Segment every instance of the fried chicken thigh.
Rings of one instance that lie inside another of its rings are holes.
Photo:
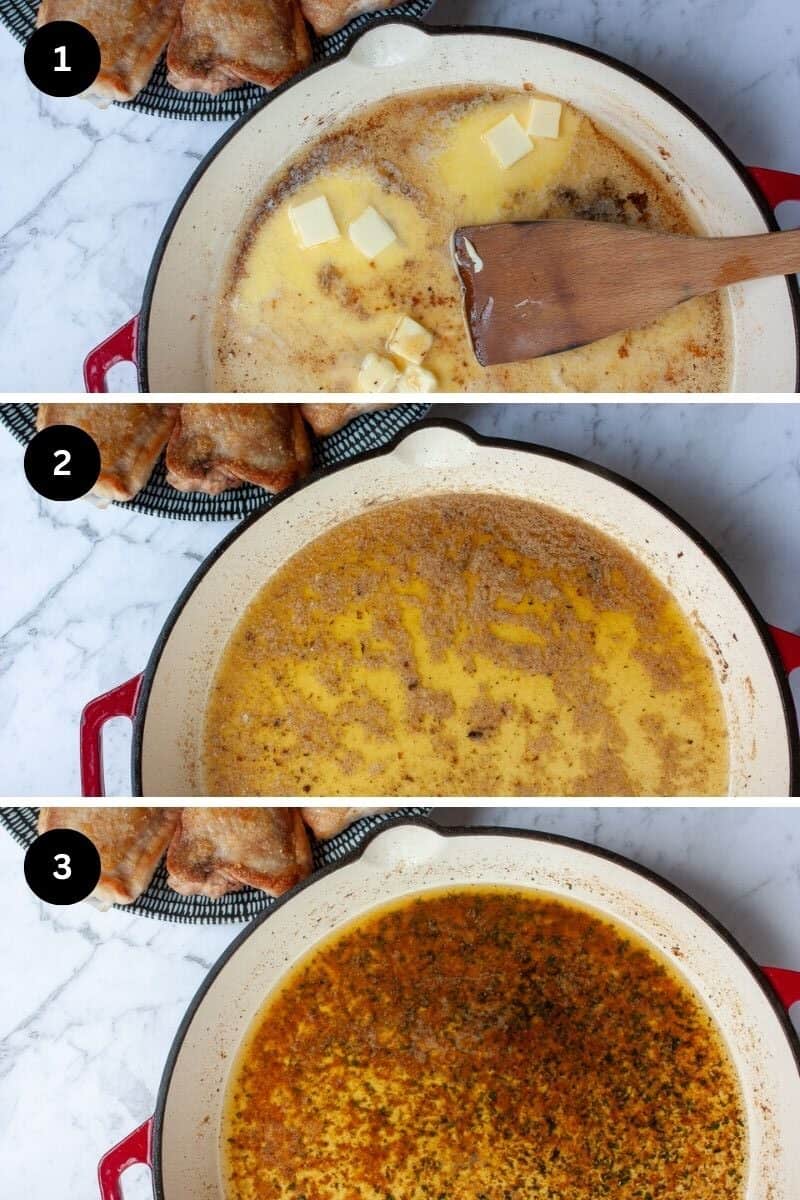
[[[170,887],[184,895],[203,895],[216,898],[250,885],[278,897],[308,875],[312,867],[311,849],[299,810],[286,808],[187,807],[182,810],[177,831],[168,851],[167,864]]]
[[[318,35],[322,36],[331,34],[362,13],[393,8],[403,0],[301,0],[303,13]]]
[[[50,404],[46,403],[38,406],[37,430],[60,424],[77,426],[90,435],[98,446],[101,459],[101,472],[91,494],[101,501],[129,501],[145,486],[175,424],[177,412],[177,405],[125,403]]]
[[[195,90],[215,94],[249,81],[270,89],[298,72],[311,61],[311,46],[305,22],[296,0],[184,0],[177,25],[167,51],[168,80],[175,88],[187,91]]]
[[[178,490],[218,493],[246,481],[277,493],[307,474],[311,464],[311,446],[298,406],[289,404],[202,403],[181,405],[176,426],[167,448],[166,461],[169,482]]]
[[[101,67],[98,76],[85,95],[103,105],[116,101],[130,101],[146,85],[178,19],[180,0],[42,0],[38,10],[36,23],[38,27],[53,21],[72,21],[84,26],[93,34],[99,45],[101,53]]]
[[[343,807],[305,807],[301,809],[304,821],[319,840],[326,840],[341,832],[351,824],[360,818],[391,810],[387,807],[367,808]]]
[[[180,809],[157,807],[104,807],[100,808],[46,807],[40,810],[38,828],[40,834],[53,829],[69,828],[85,834],[97,848],[101,862],[101,877],[92,897],[102,908],[117,904],[125,905],[134,902],[148,887],[177,825]]]
[[[395,406],[395,402],[362,404],[333,403],[324,404],[306,404],[301,406],[303,415],[317,436],[327,436],[337,431],[343,427],[350,421],[361,414],[390,408]]]

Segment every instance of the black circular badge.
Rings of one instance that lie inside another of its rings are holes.
[[[75,96],[85,91],[96,79],[100,69],[101,58],[99,45],[93,34],[81,24],[71,21],[51,21],[36,29],[27,42],[24,53],[24,67],[29,80],[40,91],[50,96],[62,98]]]
[[[51,830],[38,836],[28,849],[24,861],[24,874],[29,887],[39,899],[54,905],[70,905],[86,899],[96,888],[101,872],[100,856],[93,842],[81,832],[65,828]]]
[[[27,446],[24,458],[24,469],[28,482],[35,491],[50,500],[71,501],[86,495],[92,488],[99,477],[101,466],[100,452],[93,438],[77,426],[55,425],[38,432]]]

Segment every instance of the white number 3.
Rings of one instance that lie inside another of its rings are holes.
[[[58,864],[57,868],[53,873],[54,878],[61,881],[71,878],[71,860],[69,855],[65,853],[59,853],[54,856],[54,861]]]

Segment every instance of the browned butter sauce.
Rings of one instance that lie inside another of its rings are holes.
[[[746,1159],[745,1115],[734,1069],[711,1017],[689,986],[644,942],[587,909],[523,889],[465,887],[406,899],[351,924],[305,957],[256,1018],[235,1066],[223,1126],[227,1200],[742,1200]]]
[[[208,795],[409,796],[426,795],[721,795],[728,789],[728,741],[723,703],[712,664],[690,620],[658,580],[619,543],[580,521],[546,506],[510,497],[454,493],[383,504],[333,528],[291,558],[252,601],[224,650],[209,695],[205,724],[204,784]]]

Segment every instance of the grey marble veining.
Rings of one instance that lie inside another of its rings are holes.
[[[0,794],[70,796],[78,792],[78,720],[85,703],[143,670],[170,607],[202,560],[230,529],[231,525],[176,522],[134,514],[114,506],[100,511],[84,500],[60,506],[37,497],[23,477],[21,448],[0,428],[0,561],[5,565],[0,597]],[[435,412],[465,420],[483,433],[534,442],[577,454],[629,477],[671,505],[721,552],[769,622],[800,630],[800,404],[437,404]],[[126,795],[129,788],[130,725],[121,719],[107,725],[105,741],[108,795]]]
[[[195,167],[226,127],[224,123],[181,122],[133,113],[114,107],[101,111],[82,101],[55,101],[38,94],[23,75],[21,48],[6,30],[0,28],[0,96],[4,118],[0,130],[0,391],[81,391],[84,355],[139,310],[147,269],[159,235],[177,197]],[[687,102],[711,123],[742,159],[750,164],[800,171],[800,14],[795,0],[675,0],[659,5],[649,0],[572,0],[571,4],[519,0],[439,0],[429,19],[435,23],[475,23],[523,28],[574,40],[613,55],[647,73]],[[132,371],[120,366],[112,377],[117,390],[136,386]],[[800,206],[784,206],[783,221],[798,224]]]
[[[85,905],[59,910],[36,901],[23,882],[21,849],[0,829],[0,959],[3,964],[3,985],[0,989],[0,1159],[4,1185],[13,1180],[12,1195],[32,1200],[97,1200],[96,1165],[103,1153],[151,1115],[168,1051],[183,1014],[214,961],[239,931],[239,926],[177,926],[112,911],[102,914]],[[500,824],[563,834],[619,852],[661,873],[710,909],[760,964],[800,969],[800,812],[796,809],[606,809],[575,807],[547,809],[525,808],[437,810],[437,819],[446,824]],[[125,1200],[153,1200],[149,1172],[137,1167],[125,1176]]]

